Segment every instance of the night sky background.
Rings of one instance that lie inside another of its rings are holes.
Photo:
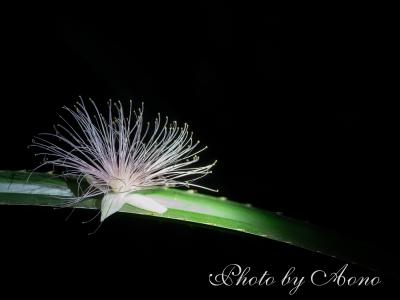
[[[51,130],[62,105],[72,106],[79,96],[94,99],[102,108],[108,99],[145,103],[145,119],[153,120],[158,111],[182,123],[188,121],[197,138],[209,147],[200,158],[205,163],[219,159],[213,174],[203,179],[202,184],[219,189],[218,195],[316,224],[368,242],[382,250],[371,253],[382,262],[382,273],[351,265],[350,273],[368,276],[381,275],[385,285],[374,288],[303,288],[298,293],[308,296],[332,294],[381,295],[393,287],[399,261],[397,202],[398,198],[398,109],[383,105],[384,100],[398,100],[393,73],[393,38],[390,24],[364,14],[347,13],[339,9],[319,14],[295,14],[289,17],[270,7],[199,6],[193,7],[171,6],[143,7],[138,5],[124,12],[93,14],[18,13],[1,19],[2,59],[1,144],[0,169],[33,169],[39,162],[27,147],[35,134]],[[278,273],[293,265],[304,273],[319,268],[336,271],[344,262],[272,241],[204,227],[132,216],[116,215],[108,219],[95,235],[87,236],[97,225],[80,223],[92,216],[94,212],[78,211],[66,222],[69,210],[23,207],[0,207],[1,263],[1,288],[9,288],[14,294],[45,295],[68,294],[72,297],[84,294],[92,297],[114,293],[116,297],[128,292],[129,298],[136,297],[135,290],[142,287],[150,294],[158,292],[185,297],[194,293],[221,293],[225,295],[287,295],[286,288],[212,288],[208,282],[208,274],[217,272],[230,263],[249,265],[260,272],[266,269]]]

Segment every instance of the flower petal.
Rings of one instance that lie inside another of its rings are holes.
[[[126,203],[141,209],[161,214],[165,213],[168,209],[168,208],[149,197],[135,193],[130,193],[125,196],[125,199]]]
[[[121,209],[122,207],[126,202],[126,197],[127,193],[117,193],[109,192],[103,197],[101,205],[101,222],[105,220],[108,217]]]

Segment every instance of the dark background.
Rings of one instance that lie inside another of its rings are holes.
[[[101,14],[17,13],[1,19],[2,58],[1,145],[0,169],[32,169],[38,162],[27,148],[35,134],[51,130],[62,105],[72,106],[79,96],[93,99],[101,106],[110,98],[115,100],[145,102],[145,117],[151,121],[159,111],[173,119],[190,124],[196,135],[209,148],[201,157],[204,163],[219,159],[214,173],[201,182],[207,186],[218,188],[223,196],[323,226],[368,242],[381,249],[372,255],[381,262],[381,273],[351,265],[351,272],[368,276],[378,274],[384,278],[384,286],[370,289],[354,288],[317,289],[309,287],[298,292],[306,296],[353,293],[357,295],[386,292],[395,284],[392,277],[398,265],[398,230],[396,203],[398,199],[398,114],[395,108],[382,105],[383,100],[395,100],[392,53],[393,49],[390,20],[379,20],[366,13],[348,13],[341,9],[325,11],[323,16],[309,12],[282,16],[276,8],[221,6],[133,7],[126,11]],[[342,266],[343,262],[271,241],[192,225],[120,215],[108,219],[95,236],[87,236],[97,224],[81,225],[93,213],[80,211],[64,222],[69,211],[40,208],[0,207],[0,224],[3,286],[22,282],[28,288],[13,291],[53,295],[53,291],[80,295],[82,287],[89,296],[128,292],[134,297],[137,288],[145,288],[150,294],[160,292],[170,295],[187,295],[187,287],[195,294],[201,291],[230,294],[251,293],[287,295],[286,288],[212,289],[208,283],[208,275],[231,263],[253,266],[255,270],[279,273],[294,264],[303,274],[320,267],[333,271]]]

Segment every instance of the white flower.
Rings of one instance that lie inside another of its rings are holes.
[[[43,150],[39,155],[45,155],[45,160],[39,167],[47,164],[67,169],[63,174],[77,176],[80,189],[82,180],[86,180],[88,185],[77,198],[70,199],[72,204],[91,197],[103,194],[101,209],[101,221],[121,209],[125,203],[147,210],[158,213],[164,213],[168,208],[150,198],[135,192],[145,189],[169,186],[202,187],[191,182],[208,174],[215,163],[200,167],[192,166],[200,159],[197,155],[207,147],[199,148],[199,142],[193,143],[192,136],[187,124],[179,128],[176,122],[169,123],[167,118],[162,122],[160,114],[152,127],[149,122],[143,127],[143,107],[135,112],[130,101],[129,112],[125,114],[121,102],[115,103],[109,101],[108,113],[105,118],[99,111],[94,102],[90,99],[94,115],[90,114],[82,98],[73,109],[63,107],[72,117],[72,124],[62,117],[63,123],[55,126],[56,133],[42,133],[32,141],[32,145]]]

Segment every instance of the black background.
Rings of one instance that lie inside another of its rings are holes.
[[[200,157],[204,163],[219,159],[214,173],[202,181],[204,185],[220,189],[219,195],[317,224],[369,242],[382,250],[375,255],[382,260],[383,272],[378,273],[352,265],[350,273],[368,276],[381,275],[385,284],[375,288],[317,288],[308,286],[298,292],[304,296],[353,293],[359,295],[386,293],[396,283],[390,273],[395,273],[398,262],[397,229],[398,173],[398,113],[393,107],[383,106],[383,101],[398,99],[393,76],[393,38],[390,19],[373,17],[371,11],[350,13],[345,9],[329,9],[318,15],[307,10],[284,16],[276,8],[224,5],[192,7],[173,6],[133,7],[126,11],[105,14],[17,13],[2,18],[2,57],[1,146],[0,169],[32,169],[38,162],[27,148],[35,134],[51,130],[62,105],[72,106],[79,96],[94,99],[101,107],[110,98],[114,100],[144,102],[146,119],[152,120],[159,111],[173,119],[190,124],[196,135],[209,149]],[[166,295],[189,296],[200,292],[234,294],[287,295],[287,288],[210,288],[208,274],[217,272],[230,263],[252,266],[257,273],[267,269],[272,273],[280,274],[294,264],[304,275],[317,268],[333,271],[342,266],[343,262],[278,243],[234,233],[191,225],[120,215],[109,218],[95,235],[87,236],[97,224],[82,225],[81,221],[91,218],[92,212],[77,212],[65,223],[69,211],[43,208],[0,207],[2,288],[21,284],[12,292],[56,295],[63,292],[77,297],[84,293],[93,297],[110,293],[136,295],[139,288],[145,288],[150,295],[160,292]]]

